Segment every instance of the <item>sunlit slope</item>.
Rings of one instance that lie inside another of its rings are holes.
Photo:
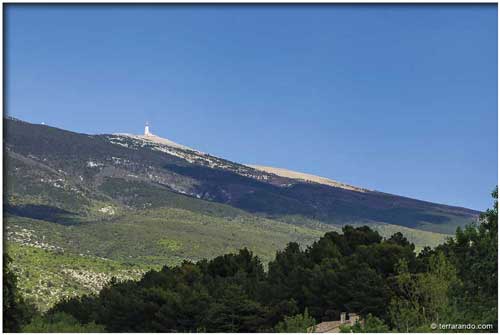
[[[342,188],[354,191],[363,192],[369,191],[368,190],[358,187],[350,185],[333,180],[323,177],[290,170],[286,169],[266,166],[254,165],[247,165],[257,170],[258,170],[274,174],[283,177],[295,179],[304,181],[308,182],[312,182],[326,185],[334,187]]]

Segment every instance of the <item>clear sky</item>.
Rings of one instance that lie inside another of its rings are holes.
[[[225,6],[23,5],[6,5],[6,109],[8,114],[24,120],[91,134],[123,132],[142,133],[145,120],[150,120],[152,133],[212,154],[238,162],[281,167],[327,177],[354,185],[415,198],[483,210],[491,205],[490,192],[497,183],[497,5],[347,5]]]

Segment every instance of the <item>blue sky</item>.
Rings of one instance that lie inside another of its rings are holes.
[[[6,109],[8,114],[24,120],[91,134],[121,132],[142,133],[145,120],[151,121],[153,133],[218,156],[239,162],[282,167],[327,177],[355,185],[410,197],[482,210],[491,206],[490,192],[497,183],[497,5],[413,5],[225,6],[6,5]]]

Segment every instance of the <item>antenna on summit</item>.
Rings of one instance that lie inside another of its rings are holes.
[[[147,121],[145,125],[144,135],[146,136],[150,136],[152,135],[149,129],[149,122]]]

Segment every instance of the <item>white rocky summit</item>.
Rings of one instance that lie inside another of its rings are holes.
[[[150,124],[146,122],[143,135],[126,134],[124,133],[113,135],[119,137],[110,139],[112,143],[128,147],[129,146],[118,139],[123,136],[137,140],[143,143],[141,146],[146,143],[152,145],[151,149],[179,157],[191,163],[202,163],[212,168],[216,168],[228,170],[244,176],[260,180],[268,180],[270,175],[274,175],[291,179],[296,181],[317,183],[358,192],[365,192],[368,190],[353,186],[323,177],[279,168],[256,165],[247,165],[237,164],[237,166],[233,166],[226,161],[197,150],[158,136],[153,134],[150,129]],[[284,186],[289,186],[293,184],[288,184]]]
[[[146,122],[143,135],[139,135],[123,133],[118,133],[113,135],[120,136],[125,136],[146,141],[164,145],[176,148],[198,152],[200,152],[196,150],[191,148],[177,143],[165,138],[163,138],[153,134],[150,130],[149,122]]]

